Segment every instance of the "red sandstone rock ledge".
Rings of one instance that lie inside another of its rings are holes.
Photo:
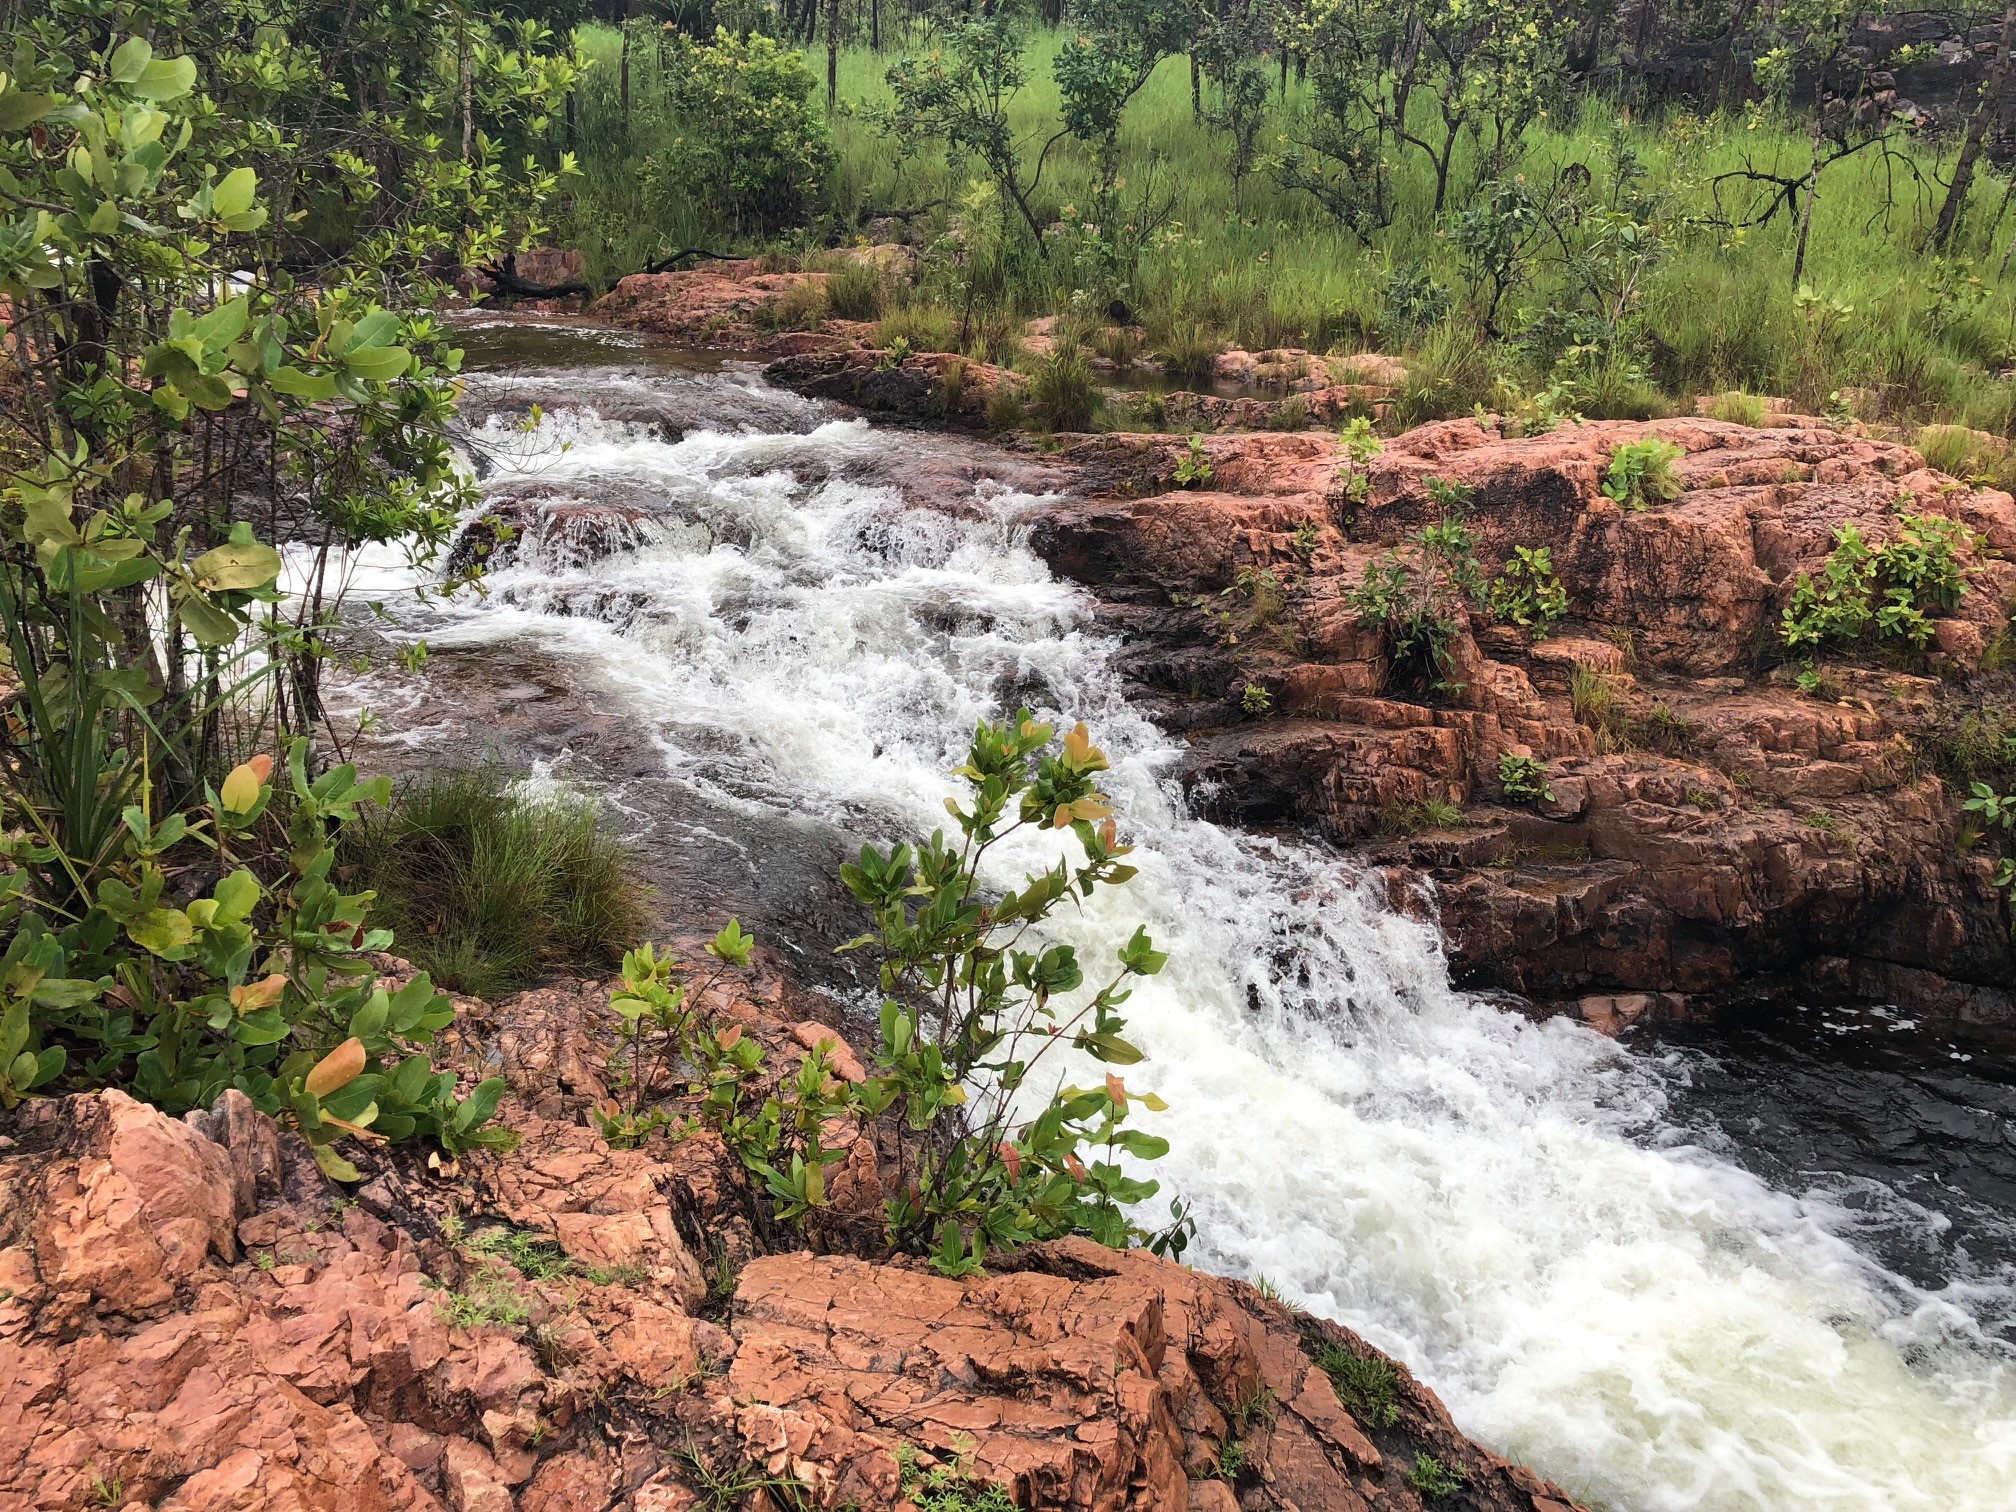
[[[1056,570],[1092,586],[1130,642],[1130,669],[1170,725],[1189,731],[1191,781],[1215,813],[1247,823],[1296,822],[1370,851],[1404,904],[1429,880],[1462,979],[1575,1005],[1604,1029],[1747,991],[1862,994],[1968,1018],[2016,1015],[2016,954],[1988,855],[1965,846],[1958,800],[1936,771],[1941,743],[1970,711],[2016,709],[2016,677],[1982,668],[1984,649],[2007,638],[2016,571],[2016,501],[1933,472],[1913,450],[1781,416],[1768,431],[1701,419],[1577,424],[1523,440],[1467,419],[1424,426],[1387,442],[1355,489],[1329,435],[1210,437],[1212,479],[1200,490],[1173,485],[1182,439],[1103,435],[1069,445],[1058,460],[1082,468],[1084,497],[1037,524],[1034,542]],[[1453,646],[1456,696],[1396,694],[1383,638],[1346,600],[1370,561],[1443,513],[1429,480],[1465,487],[1482,569],[1495,574],[1517,546],[1546,546],[1569,597],[1568,617],[1546,638],[1470,622]],[[1969,591],[1921,658],[1827,653],[1818,697],[1802,694],[1774,658],[1779,616],[1798,573],[1818,573],[1843,523],[1877,543],[1896,533],[1898,509],[1955,518],[1976,534]],[[1655,435],[1684,448],[1677,499],[1627,511],[1600,491],[1614,446]],[[1547,761],[1554,798],[1533,808],[1504,801],[1496,771],[1506,751]],[[1461,826],[1394,836],[1431,799],[1463,805]],[[1253,573],[1274,573],[1282,590],[1263,604],[1249,589]],[[1254,718],[1240,701],[1248,685],[1265,689],[1272,709]],[[1586,706],[1592,678],[1607,694],[1607,713]]]
[[[1383,1358],[1346,1330],[1292,1313],[1244,1284],[1076,1240],[1033,1246],[981,1279],[950,1281],[921,1268],[818,1253],[757,1253],[767,1222],[737,1163],[711,1134],[617,1151],[581,1122],[600,1085],[607,1028],[604,993],[589,984],[461,1008],[468,1059],[509,1077],[506,1119],[526,1136],[512,1155],[471,1157],[445,1178],[413,1162],[383,1162],[353,1198],[325,1184],[302,1146],[234,1093],[179,1122],[116,1092],[31,1103],[0,1121],[0,1510],[124,1507],[340,1512],[451,1507],[463,1512],[659,1512],[727,1508],[910,1509],[905,1486],[930,1467],[1007,1489],[1018,1506],[1079,1512],[1332,1512],[1425,1505],[1407,1475],[1429,1454],[1464,1477],[1461,1496],[1428,1502],[1501,1512],[1573,1512],[1568,1495],[1458,1435],[1433,1393],[1393,1366],[1390,1412],[1353,1416],[1317,1357]],[[788,1076],[805,1045],[836,1036],[776,981],[724,1010],[750,1025]]]

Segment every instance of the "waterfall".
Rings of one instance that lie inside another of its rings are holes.
[[[731,805],[822,816],[858,840],[909,837],[942,823],[948,776],[975,721],[1027,701],[1047,717],[1086,721],[1114,762],[1108,786],[1142,868],[1134,884],[1101,891],[1058,925],[1097,964],[1144,922],[1171,960],[1129,1003],[1130,1032],[1149,1057],[1126,1077],[1171,1105],[1142,1126],[1171,1140],[1150,1224],[1173,1193],[1195,1202],[1199,1266],[1269,1280],[1285,1299],[1359,1330],[1434,1386],[1464,1430],[1606,1508],[1941,1509],[2016,1506],[2016,1361],[1981,1322],[1991,1304],[1976,1287],[1911,1285],[1855,1245],[1845,1216],[1822,1196],[1775,1190],[1686,1136],[1666,1112],[1675,1068],[1564,1020],[1537,1022],[1452,989],[1436,929],[1395,911],[1357,863],[1315,845],[1243,834],[1192,816],[1172,778],[1179,745],[1133,707],[1086,598],[1027,549],[1024,524],[1042,500],[985,480],[927,504],[902,485],[941,442],[840,419],[739,376],[657,374],[606,350],[596,369],[475,379],[471,437],[491,491],[643,507],[654,523],[640,546],[581,566],[527,556],[494,573],[487,597],[399,609],[404,630],[440,647],[536,645],[655,740],[670,774]],[[1042,863],[1054,839],[1033,837],[998,858],[1005,877]],[[682,404],[674,425],[649,415],[652,387]],[[549,406],[529,427],[519,416],[534,397]]]

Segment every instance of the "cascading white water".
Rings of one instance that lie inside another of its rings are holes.
[[[1171,961],[1129,1004],[1132,1033],[1150,1057],[1127,1077],[1172,1105],[1150,1124],[1174,1149],[1151,1173],[1195,1204],[1203,1266],[1271,1280],[1286,1297],[1348,1324],[1415,1367],[1469,1432],[1605,1507],[1980,1509],[2016,1506],[2016,1365],[1976,1324],[1976,1298],[1915,1290],[1857,1251],[1825,1202],[1780,1193],[1681,1139],[1665,1122],[1659,1068],[1566,1020],[1537,1024],[1452,991],[1435,930],[1388,910],[1346,859],[1191,818],[1169,777],[1176,747],[1131,706],[1081,595],[1052,578],[1018,533],[1034,500],[995,488],[956,513],[907,507],[893,490],[850,482],[893,443],[861,422],[825,422],[802,436],[702,431],[674,444],[650,426],[562,410],[526,434],[494,421],[483,434],[498,486],[648,504],[660,527],[646,546],[578,569],[521,561],[494,575],[488,600],[410,612],[409,626],[437,645],[535,641],[655,733],[670,771],[736,802],[823,814],[864,840],[926,831],[941,821],[948,771],[976,718],[1000,714],[1004,695],[1087,720],[1115,763],[1107,785],[1141,854],[1138,881],[1097,895],[1063,930],[1096,962],[1145,922]],[[1037,865],[1042,841],[1003,864]],[[797,485],[793,468],[830,480]]]

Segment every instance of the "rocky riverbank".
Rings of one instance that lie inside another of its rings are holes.
[[[116,1092],[26,1104],[0,1126],[0,1508],[456,1509],[462,1512],[811,1508],[997,1507],[1220,1512],[1452,1506],[1520,1512],[1571,1512],[1566,1494],[1461,1437],[1433,1393],[1348,1331],[1292,1312],[1249,1285],[1076,1240],[1033,1246],[969,1280],[846,1254],[850,1225],[879,1230],[880,1164],[873,1130],[829,1131],[828,1144],[853,1138],[818,1253],[782,1244],[765,1198],[713,1132],[614,1149],[587,1125],[609,1093],[613,1018],[598,984],[580,982],[490,1004],[458,1000],[462,1069],[509,1079],[503,1118],[525,1138],[512,1154],[470,1153],[451,1166],[377,1156],[354,1192],[325,1183],[302,1145],[234,1093],[179,1122]],[[839,1076],[862,1074],[832,1004],[765,972],[750,987],[717,988],[704,1010],[761,1042],[779,1079],[822,1044]]]
[[[1205,811],[1251,824],[1295,824],[1368,852],[1402,905],[1438,911],[1459,979],[1576,1012],[1605,1030],[1775,995],[1869,997],[1961,1019],[2016,1016],[2016,959],[1994,857],[1960,807],[1970,764],[2016,735],[2008,613],[2016,588],[2016,506],[2007,494],[1937,473],[1910,447],[1816,418],[1778,412],[1756,427],[1701,418],[1565,424],[1533,436],[1495,416],[1425,424],[1355,462],[1331,430],[1219,431],[1383,412],[1405,374],[1388,358],[1232,353],[1218,361],[1254,395],[1163,395],[1155,401],[1169,421],[1208,433],[1197,445],[1163,434],[1070,438],[1044,459],[1067,473],[1069,500],[1035,525],[1036,544],[1054,569],[1092,588],[1104,619],[1128,638],[1132,673],[1166,724],[1189,739],[1185,779]],[[873,351],[855,325],[775,336],[748,291],[757,276],[731,269],[628,279],[597,314],[648,330],[702,330],[776,353],[767,376],[799,392],[925,423],[976,425],[1021,374],[945,354]],[[1385,635],[1350,603],[1368,568],[1448,513],[1459,497],[1482,578],[1495,577],[1520,547],[1548,549],[1567,612],[1542,635],[1465,610],[1438,691],[1398,686]],[[1964,527],[1966,592],[1932,624],[1925,646],[1829,647],[1802,664],[1784,652],[1779,619],[1802,575],[1819,579],[1842,526],[1877,544],[1895,536],[1902,512],[1944,517]],[[1603,489],[1615,450],[1650,439],[1681,449],[1672,498],[1619,502]],[[1507,753],[1544,763],[1550,797],[1508,802],[1498,768]]]
[[[1469,419],[1422,426],[1355,466],[1327,435],[1211,437],[1209,487],[1174,487],[1186,442],[1100,436],[1066,450],[1084,464],[1087,496],[1038,524],[1035,540],[1054,568],[1091,586],[1132,643],[1136,676],[1191,739],[1187,779],[1209,810],[1251,823],[1295,822],[1370,851],[1402,903],[1432,888],[1460,978],[1574,1008],[1602,1027],[1777,991],[1874,997],[1962,1017],[2006,1018],[2016,1007],[2008,916],[1986,850],[1972,847],[1948,771],[1957,731],[2010,705],[2010,673],[1983,669],[2007,644],[2016,508],[2006,493],[1957,485],[1905,449],[1793,417],[1767,430],[1698,419],[1569,425],[1526,439]],[[1568,603],[1548,635],[1469,620],[1451,645],[1447,693],[1397,693],[1386,637],[1354,609],[1348,595],[1379,556],[1441,518],[1447,487],[1464,489],[1481,572],[1497,574],[1518,547],[1547,547]],[[1842,525],[1876,542],[1895,534],[1900,510],[1956,519],[1974,535],[1968,591],[1919,657],[1824,656],[1802,684],[1779,648],[1779,616],[1800,574],[1819,577]],[[1628,510],[1601,490],[1614,449],[1654,436],[1683,449],[1674,499]],[[1509,801],[1498,776],[1506,753],[1544,762],[1549,793],[1535,802]]]

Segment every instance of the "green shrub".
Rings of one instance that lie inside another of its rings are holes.
[[[649,180],[655,193],[682,196],[706,205],[738,230],[769,231],[801,222],[829,171],[831,152],[825,115],[811,100],[814,82],[802,52],[755,31],[743,37],[719,27],[710,43],[669,28],[661,34],[665,71],[665,119],[650,159]]]
[[[1173,476],[1174,480],[1179,487],[1187,488],[1211,481],[1214,475],[1214,469],[1200,437],[1194,435],[1188,438],[1185,454],[1178,459]]]
[[[1340,440],[1344,450],[1354,467],[1362,469],[1376,456],[1383,452],[1383,442],[1376,432],[1371,420],[1364,416],[1354,416],[1345,421],[1340,431]]]
[[[1367,565],[1359,583],[1345,595],[1346,602],[1362,620],[1380,626],[1386,635],[1391,682],[1401,687],[1455,695],[1463,686],[1449,678],[1452,645],[1463,631],[1465,612],[1480,611],[1488,600],[1468,523],[1454,511],[1416,533],[1407,552],[1388,552]],[[1447,509],[1461,508],[1464,491],[1430,478],[1429,488]]]
[[[1768,416],[1768,409],[1763,398],[1738,390],[1729,390],[1714,396],[1708,407],[1709,416],[1716,420],[1755,428],[1763,425]]]
[[[1467,1476],[1459,1467],[1445,1462],[1430,1454],[1421,1453],[1406,1475],[1407,1483],[1422,1493],[1425,1498],[1436,1499],[1453,1495],[1464,1488],[1467,1483]]]
[[[1547,781],[1545,765],[1532,757],[1518,755],[1508,751],[1500,755],[1498,766],[1498,777],[1506,798],[1519,803],[1554,802],[1556,797]]]
[[[151,820],[143,802],[124,806],[119,843],[99,858],[94,894],[81,916],[61,909],[52,929],[32,868],[60,858],[57,849],[10,840],[0,855],[17,867],[0,878],[0,928],[13,927],[0,976],[0,1106],[12,1107],[29,1093],[118,1085],[172,1113],[205,1107],[231,1087],[304,1136],[323,1171],[338,1180],[358,1180],[358,1172],[334,1147],[337,1140],[366,1131],[383,1140],[430,1137],[452,1156],[467,1147],[510,1148],[517,1136],[487,1125],[505,1087],[494,1077],[458,1101],[453,1072],[435,1073],[426,1051],[454,1010],[423,973],[393,994],[378,986],[362,955],[391,946],[393,935],[365,925],[370,893],[344,893],[331,878],[337,839],[366,803],[385,801],[386,782],[360,783],[348,764],[309,780],[304,739],[289,749],[285,866],[270,884],[242,863],[216,881],[207,895],[176,902],[166,895],[167,864],[189,868],[207,845],[224,856],[271,854],[261,830],[276,819],[270,760],[261,756],[234,769],[204,806]],[[9,809],[55,831],[34,795],[10,782],[1,787]]]
[[[757,307],[751,319],[760,327],[772,331],[817,331],[828,308],[827,292],[817,284],[805,282],[792,285],[775,298],[767,301]]]
[[[1684,487],[1674,466],[1685,454],[1683,448],[1656,437],[1648,437],[1640,441],[1620,444],[1614,448],[1601,492],[1628,510],[1643,510],[1653,503],[1664,503],[1678,497]]]
[[[1136,1227],[1127,1210],[1155,1194],[1159,1184],[1128,1175],[1114,1155],[1153,1161],[1169,1149],[1166,1141],[1126,1125],[1137,1106],[1159,1111],[1162,1102],[1109,1074],[1101,1087],[1058,1089],[1026,1120],[1008,1098],[1054,1044],[1069,1044],[1097,1060],[1124,1067],[1142,1060],[1119,1012],[1133,977],[1158,973],[1165,960],[1140,929],[1117,954],[1118,970],[1090,993],[1074,947],[1060,942],[1030,953],[1010,947],[1067,898],[1127,882],[1135,873],[1096,778],[1108,765],[1081,723],[1052,751],[1054,729],[1022,711],[1013,720],[978,726],[958,776],[970,787],[969,807],[947,800],[963,839],[954,846],[938,831],[921,846],[867,847],[841,871],[844,886],[873,913],[875,927],[843,948],[873,951],[883,993],[873,1076],[855,1085],[835,1079],[822,1049],[773,1086],[764,1072],[765,1050],[736,1023],[715,1024],[700,1012],[708,994],[673,980],[673,963],[647,946],[626,956],[612,1007],[625,1022],[618,1059],[628,1103],[602,1112],[603,1133],[617,1143],[639,1143],[670,1118],[653,1100],[683,1087],[694,1118],[714,1130],[764,1187],[778,1221],[805,1228],[827,1217],[826,1167],[850,1153],[822,1142],[832,1119],[901,1115],[895,1178],[883,1215],[888,1248],[924,1257],[944,1275],[977,1275],[988,1252],[1076,1232],[1117,1248],[1145,1238],[1160,1250],[1175,1247],[1170,1233],[1151,1236]],[[1027,876],[1020,888],[996,898],[978,888],[978,869],[994,844],[1023,828],[1070,831],[1085,859]],[[709,948],[722,970],[746,966],[752,942],[731,922]],[[966,1091],[983,1069],[1003,1093],[975,1100]]]
[[[1496,619],[1529,630],[1534,641],[1544,640],[1553,624],[1566,615],[1569,597],[1552,568],[1551,548],[1515,546],[1504,568],[1489,588],[1489,608]]]
[[[904,342],[908,352],[943,352],[956,350],[958,321],[954,312],[940,304],[915,301],[897,305],[880,318],[875,338],[875,345],[887,351]]]
[[[1855,525],[1844,523],[1835,530],[1835,543],[1817,580],[1801,572],[1780,620],[1780,638],[1788,651],[1856,641],[1872,631],[1879,640],[1902,640],[1920,649],[1931,640],[1934,616],[1951,612],[1969,590],[1960,552],[1972,544],[1972,534],[1962,523],[1942,516],[1899,513],[1899,528],[1891,540],[1872,551]]]
[[[0,119],[6,194],[48,210],[10,223],[0,267],[9,307],[8,410],[42,418],[9,434],[0,499],[0,661],[7,685],[0,725],[0,1103],[114,1086],[180,1115],[235,1089],[305,1140],[325,1174],[354,1181],[347,1139],[431,1139],[445,1156],[515,1140],[491,1123],[505,1084],[489,1078],[464,1099],[430,1055],[454,1008],[423,974],[394,993],[379,985],[371,957],[396,945],[335,865],[344,831],[388,790],[347,763],[322,768],[311,740],[326,650],[317,633],[337,616],[334,561],[375,541],[406,540],[425,558],[470,499],[449,442],[457,385],[444,331],[425,314],[377,306],[389,259],[415,272],[436,260],[507,245],[550,187],[543,172],[469,166],[479,191],[440,192],[436,99],[384,47],[437,59],[459,33],[479,58],[460,104],[475,131],[515,130],[571,84],[572,65],[492,34],[479,18],[399,13],[371,46],[325,32],[323,58],[373,97],[337,101],[314,68],[280,67],[233,110],[217,110],[241,35],[215,8],[135,5],[113,18],[45,6],[19,41]],[[313,281],[278,274],[274,238],[304,235],[329,250]],[[301,543],[297,587],[281,589],[282,557],[254,526]]]
[[[376,890],[378,916],[396,931],[408,958],[449,987],[477,996],[494,996],[521,988],[545,972],[566,967],[594,973],[612,966],[642,931],[642,911],[625,849],[603,826],[599,804],[578,794],[520,797],[496,768],[430,772],[399,792],[388,809],[355,827],[345,839],[344,856],[358,885]]]
[[[1247,683],[1244,688],[1241,699],[1241,706],[1246,714],[1257,717],[1264,716],[1273,710],[1274,702],[1271,693],[1263,686],[1253,683]]]

